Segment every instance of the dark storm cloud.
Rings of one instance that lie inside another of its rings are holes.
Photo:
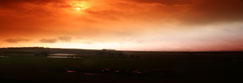
[[[59,41],[56,39],[41,39],[40,42],[43,43],[55,43]]]
[[[138,3],[145,3],[149,4],[153,3],[162,4],[156,9],[158,13],[158,14],[169,13],[173,16],[169,16],[173,18],[173,17],[179,21],[188,24],[208,24],[218,22],[242,22],[243,20],[243,0],[132,0]],[[167,11],[165,11],[161,10],[165,7],[166,7]],[[182,11],[184,12],[179,12]]]
[[[241,1],[242,0],[201,0],[200,4],[196,5],[196,4],[192,6],[194,8],[191,8],[193,12],[191,13],[195,14],[188,17],[186,18],[188,18],[188,22],[197,23],[202,23],[206,24],[212,22],[238,22],[243,21],[243,7]]]
[[[27,39],[6,39],[5,42],[12,43],[27,42],[31,40]]]

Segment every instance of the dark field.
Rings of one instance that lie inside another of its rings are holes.
[[[47,58],[47,56],[35,56],[25,54],[29,56],[23,56],[24,54],[19,55],[15,54],[7,55],[5,49],[0,57],[0,82],[3,83],[18,83],[22,82],[27,83],[185,83],[189,82],[198,83],[217,83],[224,82],[235,83],[232,81],[241,81],[243,69],[243,52],[127,52],[123,51],[122,57],[118,52],[119,56],[115,55],[104,54],[101,56],[99,51],[89,51],[99,53],[96,55],[90,55],[88,56],[76,55],[81,57],[69,58]],[[236,82],[241,83],[243,82]]]

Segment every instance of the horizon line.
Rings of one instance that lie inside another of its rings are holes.
[[[148,50],[119,50],[106,48],[100,49],[92,49],[78,48],[59,48],[45,47],[33,46],[35,47],[0,47],[0,49],[5,49],[20,48],[37,48],[52,49],[68,49],[73,50],[71,49],[76,50],[108,50],[123,51],[127,51],[142,52],[243,52],[243,50],[217,50],[219,51],[214,50],[202,51],[191,51],[193,50],[189,51],[185,51],[181,50],[175,51],[176,50],[172,51],[174,50],[169,51],[165,51],[161,50],[162,51]]]

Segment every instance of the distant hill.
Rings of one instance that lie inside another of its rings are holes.
[[[230,51],[224,52],[226,51],[204,52],[170,52],[160,51],[162,52],[156,51],[120,51],[112,49],[95,50],[83,49],[69,49],[57,48],[53,48],[35,47],[23,47],[15,48],[11,47],[13,48],[0,48],[0,55],[9,56],[47,56],[51,54],[74,54],[78,55],[93,56],[148,56],[146,57],[155,56],[170,56],[187,55],[195,55],[193,56],[199,55],[197,56],[204,55],[242,55],[243,53],[243,51]]]

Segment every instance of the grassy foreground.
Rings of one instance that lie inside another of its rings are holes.
[[[77,58],[49,58],[46,56],[0,56],[0,83],[18,83],[22,82],[27,83],[127,83],[167,83],[182,83],[186,82],[201,83],[214,83],[225,82],[240,81],[243,73],[243,56],[242,52],[190,52],[186,53],[178,52],[167,53],[163,52],[125,52],[125,55],[133,55],[138,57],[97,56],[84,56]]]

